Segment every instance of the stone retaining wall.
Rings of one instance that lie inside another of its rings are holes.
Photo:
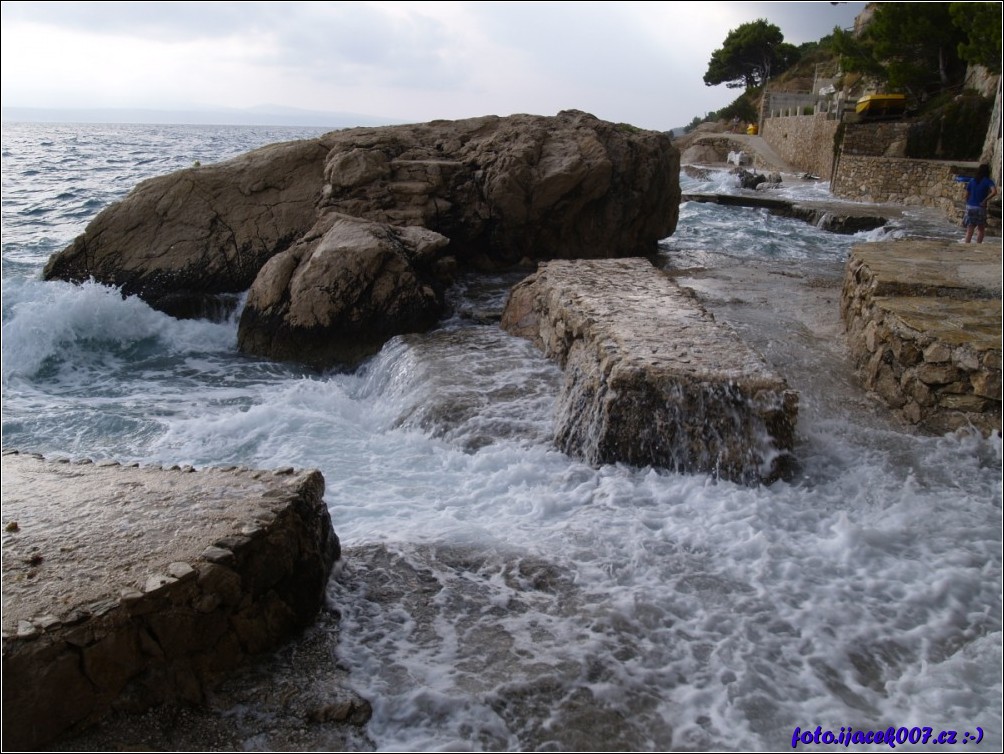
[[[502,328],[531,340],[564,368],[565,380],[558,403],[554,441],[563,451],[594,464],[621,463],[707,473],[748,484],[774,480],[791,469],[798,396],[734,331],[716,322],[689,293],[645,259],[558,261],[541,264],[537,272],[514,287],[503,313]]]
[[[831,180],[834,160],[834,140],[839,124],[838,120],[828,119],[826,113],[815,115],[764,118],[760,134],[764,139],[779,155],[796,168],[820,177],[824,180]]]
[[[42,748],[62,734],[87,726],[112,710],[135,711],[167,701],[201,702],[210,685],[246,657],[273,647],[312,621],[323,603],[328,575],[340,549],[323,499],[324,481],[319,472],[228,470],[157,469],[48,461],[35,456],[5,454],[3,458],[3,749]]]
[[[863,383],[908,422],[932,433],[942,433],[972,426],[984,435],[1001,431],[1001,248],[990,244],[962,246],[951,242],[911,240],[870,244],[855,247],[848,262],[843,289],[841,311],[847,330],[850,352]]]
[[[868,156],[896,157],[901,158],[905,157],[911,123],[902,121],[878,121],[880,122],[845,123],[840,149],[843,154],[848,154]]]
[[[972,172],[964,164],[942,161],[866,156],[842,153],[832,184],[832,191],[835,196],[855,201],[879,204],[893,204],[930,207],[940,210],[952,221],[961,221],[965,198],[964,184],[955,181],[955,177],[963,172]]]

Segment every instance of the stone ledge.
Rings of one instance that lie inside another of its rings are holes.
[[[827,202],[814,204],[800,203],[774,197],[743,195],[691,193],[681,195],[681,203],[686,202],[712,203],[720,205],[764,209],[777,216],[797,219],[828,231],[843,234],[851,234],[883,227],[888,223],[891,216],[898,216],[900,212],[887,207],[881,208],[882,214],[876,214],[873,207],[854,207],[846,203]]]
[[[541,264],[537,272],[513,288],[502,317],[502,328],[531,340],[564,367],[565,379],[557,411],[555,436],[558,447],[591,463],[624,463],[703,472],[750,484],[774,480],[790,468],[797,408],[797,393],[730,329],[716,322],[691,295],[644,259],[556,261]]]
[[[846,269],[841,308],[854,364],[865,386],[880,396],[901,418],[927,432],[942,433],[970,426],[985,435],[1001,431],[1001,246],[987,243],[964,245],[947,241],[905,240],[854,247]]]
[[[125,467],[112,463],[51,461],[38,456],[4,453],[3,460],[3,747],[39,748],[63,734],[86,726],[113,710],[136,711],[167,701],[200,702],[214,682],[249,656],[274,647],[313,620],[323,603],[327,578],[340,550],[323,498],[324,480],[318,471]]]

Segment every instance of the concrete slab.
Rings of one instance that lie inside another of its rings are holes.
[[[541,264],[536,273],[514,287],[501,319],[504,330],[532,339],[546,354],[564,366],[565,378],[556,418],[556,442],[561,449],[593,463],[624,463],[712,473],[728,479],[755,484],[782,475],[790,462],[798,395],[730,328],[715,321],[692,295],[645,259],[555,261]]]
[[[117,464],[70,463],[7,452],[2,456],[3,535],[3,747],[40,747],[63,733],[95,721],[114,708],[136,710],[168,700],[201,701],[209,685],[248,656],[273,647],[314,618],[323,603],[326,581],[340,549],[323,499],[324,480],[317,471],[122,467]]]
[[[1002,260],[1000,242],[972,244],[926,239],[908,239],[857,246],[853,248],[846,267],[841,306],[851,354],[864,386],[879,395],[902,418],[923,430],[936,433],[972,428],[984,434],[1001,431],[1001,296]]]

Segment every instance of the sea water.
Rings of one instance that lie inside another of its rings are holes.
[[[50,255],[66,246],[98,211],[148,176],[229,157],[266,143],[316,135],[314,129],[166,126],[3,124],[3,446],[58,457],[165,464],[317,467],[327,480],[325,498],[346,554],[327,595],[340,616],[340,638],[331,651],[374,710],[364,735],[379,750],[747,750],[828,749],[826,736],[893,729],[897,750],[928,750],[920,738],[956,730],[956,750],[995,750],[1001,746],[1001,446],[999,438],[919,436],[897,424],[860,393],[839,340],[788,325],[786,301],[719,298],[699,270],[752,270],[820,276],[831,290],[852,245],[897,235],[957,237],[959,229],[928,215],[905,216],[882,231],[843,237],[757,210],[684,203],[677,231],[661,245],[660,257],[740,331],[799,388],[798,473],[791,481],[751,488],[700,475],[614,465],[591,467],[558,452],[549,440],[561,373],[526,341],[502,333],[494,321],[516,276],[464,277],[450,293],[452,314],[432,333],[397,337],[354,373],[323,373],[238,355],[235,322],[179,321],[98,283],[41,282],[41,269]],[[702,182],[680,175],[684,191],[737,191],[733,178],[721,170]],[[805,198],[830,199],[825,182],[780,190]],[[276,748],[277,742],[248,736],[246,748]],[[891,748],[881,744],[853,744],[854,750]]]

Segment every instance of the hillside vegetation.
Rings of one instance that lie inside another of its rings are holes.
[[[836,28],[828,37],[796,47],[784,43],[780,34],[766,35],[763,20],[731,30],[722,48],[714,52],[704,81],[745,89],[726,108],[695,117],[684,131],[689,131],[703,123],[720,122],[724,129],[737,118],[743,123],[758,122],[764,91],[810,93],[818,79],[831,80],[836,90],[844,93],[845,101],[851,104],[866,93],[893,92],[906,94],[907,108],[903,118],[912,124],[906,155],[913,158],[979,160],[993,104],[991,99],[965,86],[967,69],[975,64],[999,76],[1001,55],[1001,3],[971,3],[871,3],[857,20],[853,33]],[[757,42],[769,48],[756,55],[749,53],[753,32],[758,32]],[[736,62],[728,69],[728,61],[752,61],[753,74]]]

